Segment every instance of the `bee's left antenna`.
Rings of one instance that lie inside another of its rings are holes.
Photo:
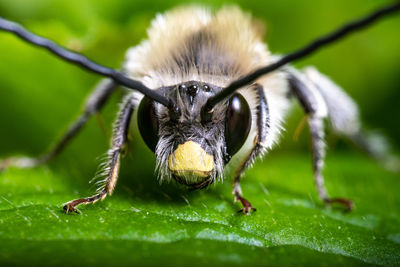
[[[400,11],[400,1],[395,2],[377,10],[366,16],[354,21],[352,21],[336,30],[315,40],[306,46],[298,50],[281,57],[278,61],[267,66],[257,69],[245,76],[231,82],[228,86],[218,93],[208,99],[201,111],[202,122],[208,122],[212,117],[212,113],[214,106],[225,99],[237,90],[242,87],[250,84],[260,77],[277,69],[289,63],[304,57],[324,46],[332,43],[344,37],[349,34],[361,29],[386,16],[395,12]]]
[[[95,73],[111,78],[117,83],[124,86],[138,91],[153,100],[173,110],[174,106],[172,102],[167,98],[153,90],[152,90],[139,81],[130,79],[117,70],[105,66],[97,63],[91,60],[79,53],[71,51],[63,47],[48,39],[35,34],[26,29],[19,24],[0,17],[0,29],[14,34],[26,41],[37,46],[44,48],[61,58]]]

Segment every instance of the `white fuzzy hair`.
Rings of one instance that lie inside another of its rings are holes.
[[[208,83],[224,87],[234,80],[258,68],[272,63],[276,58],[272,56],[263,42],[260,33],[254,24],[249,14],[243,12],[237,7],[226,7],[214,13],[204,7],[190,6],[175,9],[164,14],[158,14],[148,30],[148,39],[143,41],[139,45],[128,50],[124,67],[125,71],[129,76],[142,82],[147,86],[154,89],[164,86],[169,86],[192,80]],[[270,129],[266,143],[261,145],[268,150],[278,141],[285,115],[289,109],[290,103],[287,97],[289,88],[284,74],[280,72],[275,72],[262,77],[256,82],[264,87],[264,92],[267,99],[269,110]],[[189,68],[183,69],[179,62],[184,56],[190,53],[191,46],[185,41],[201,31],[208,31],[212,33],[213,39],[200,39],[201,43],[207,42],[205,54],[212,55],[211,59],[217,62],[219,57],[228,62],[228,69],[223,69],[217,64],[210,66],[204,66],[206,60],[200,60],[203,66],[189,65]],[[252,90],[243,87],[239,92],[245,97],[251,107],[253,116],[251,131],[245,144],[233,160],[244,157],[252,147],[256,131],[256,121],[255,110],[257,106],[257,98]]]

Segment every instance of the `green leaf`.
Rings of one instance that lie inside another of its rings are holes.
[[[153,174],[154,157],[134,133],[132,153],[122,163],[122,172],[114,194],[103,202],[81,207],[82,215],[67,215],[62,212],[62,204],[72,199],[90,195],[95,189],[86,182],[91,179],[99,162],[94,159],[106,151],[108,140],[91,119],[85,130],[51,165],[29,170],[10,169],[0,175],[0,264],[9,266],[20,265],[91,265],[167,265],[216,266],[226,264],[237,266],[315,265],[338,266],[377,265],[400,266],[400,176],[386,172],[369,159],[358,154],[342,152],[328,155],[325,172],[326,185],[331,195],[352,198],[356,206],[353,212],[345,214],[338,207],[324,208],[318,198],[313,184],[310,155],[292,153],[306,150],[308,136],[303,134],[298,145],[284,139],[280,154],[269,154],[263,163],[258,162],[244,177],[242,185],[244,194],[258,210],[249,216],[238,214],[241,205],[233,202],[231,179],[199,192],[190,192],[174,184],[159,184]],[[42,153],[62,132],[78,112],[85,96],[99,78],[65,62],[10,35],[0,33],[0,159],[15,153],[34,155]],[[136,1],[95,0],[41,1],[1,0],[0,15],[20,22],[36,32],[72,49],[76,49],[103,64],[116,67],[121,63],[125,50],[145,37],[146,29],[155,13],[187,2],[178,0]],[[398,32],[399,17],[394,16],[296,64],[303,66],[309,64],[315,65],[345,88],[358,102],[367,125],[384,128],[398,145],[400,129],[394,118],[399,118],[399,60],[395,57],[400,43]],[[347,20],[368,12],[378,5],[373,1],[259,1],[239,1],[206,0],[209,5],[217,7],[227,2],[239,5],[267,24],[267,39],[273,54],[290,52]],[[115,96],[103,113],[107,125],[111,125],[119,99]],[[301,115],[300,110],[287,126],[289,138]],[[343,147],[339,141],[338,150]]]
[[[247,174],[242,185],[244,193],[258,211],[248,216],[236,213],[240,206],[232,201],[230,181],[210,189],[197,192],[187,192],[173,185],[158,185],[151,173],[146,176],[124,173],[113,197],[109,197],[103,202],[81,208],[82,215],[67,215],[62,212],[62,203],[79,196],[84,196],[85,186],[72,185],[64,171],[50,170],[45,167],[32,170],[20,170],[12,169],[0,175],[0,239],[3,244],[0,248],[0,262],[41,265],[44,258],[47,265],[76,263],[92,265],[103,264],[145,264],[155,265],[169,262],[184,265],[188,263],[218,265],[226,263],[243,266],[248,264],[263,265],[306,265],[317,262],[329,265],[362,265],[366,263],[393,266],[400,264],[400,222],[399,211],[400,197],[394,188],[400,188],[399,176],[387,173],[365,158],[355,155],[336,155],[329,158],[326,171],[327,186],[332,195],[350,197],[356,202],[356,210],[345,215],[339,208],[324,208],[316,196],[312,181],[309,159],[303,156],[277,156],[256,167]],[[132,164],[132,159],[126,159],[123,164]]]

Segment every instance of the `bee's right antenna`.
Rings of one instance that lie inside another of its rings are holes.
[[[169,99],[149,88],[139,81],[131,79],[125,76],[120,72],[116,70],[97,63],[89,59],[83,55],[69,50],[46,38],[37,35],[27,30],[19,24],[0,17],[0,30],[2,30],[13,33],[22,39],[30,43],[48,50],[59,57],[72,63],[80,66],[88,70],[110,78],[119,84],[132,89],[137,90],[153,100],[169,108],[171,111],[176,112],[177,107]]]
[[[324,46],[334,42],[357,30],[362,29],[385,16],[400,10],[400,2],[396,2],[396,3],[386,6],[364,17],[346,24],[333,32],[315,40],[308,45],[279,59],[278,61],[267,66],[257,69],[249,74],[232,82],[224,89],[212,97],[210,97],[202,109],[201,114],[202,122],[208,122],[212,117],[212,111],[214,106],[229,96],[238,89],[253,82],[261,76],[271,72],[291,62],[304,57]]]

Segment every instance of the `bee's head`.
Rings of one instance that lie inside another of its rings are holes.
[[[211,118],[205,121],[201,119],[201,110],[208,98],[222,89],[209,84],[193,81],[189,81],[173,86],[160,88],[159,91],[171,100],[174,104],[175,110],[164,106],[144,97],[140,104],[138,112],[138,124],[140,132],[146,144],[157,156],[157,166],[160,178],[173,178],[178,182],[188,186],[193,189],[200,189],[208,186],[221,176],[225,166],[233,155],[240,149],[247,137],[251,127],[251,117],[249,105],[241,94],[235,94],[225,101],[223,101],[214,107]]]

